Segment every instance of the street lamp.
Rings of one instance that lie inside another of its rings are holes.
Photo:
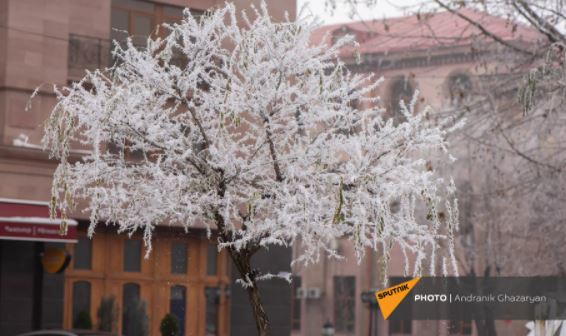
[[[335,330],[333,324],[329,321],[327,321],[323,326],[321,332],[322,332],[322,336],[334,336],[335,334]]]

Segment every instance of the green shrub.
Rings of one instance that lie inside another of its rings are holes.
[[[90,315],[88,311],[83,310],[78,313],[74,321],[73,322],[73,328],[76,329],[92,329],[92,321]]]
[[[160,324],[160,331],[162,336],[177,336],[179,332],[179,329],[178,320],[176,316],[171,314],[166,314],[162,320]]]
[[[115,303],[115,297],[111,296],[102,298],[99,308],[97,312],[98,324],[98,330],[103,331],[112,332],[117,330],[118,313],[118,309]]]
[[[146,305],[145,301],[141,300],[137,300],[132,303],[132,305],[124,309],[122,332],[126,335],[131,336],[147,336],[149,332],[149,319],[146,312]]]

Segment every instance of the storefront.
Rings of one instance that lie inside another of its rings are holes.
[[[137,334],[136,330],[145,330],[147,335],[159,335],[159,326],[166,314],[173,314],[179,323],[179,335],[207,336],[212,335],[228,335],[230,284],[228,257],[225,252],[218,253],[216,245],[207,238],[204,230],[194,229],[187,233],[181,227],[161,226],[154,231],[151,254],[146,258],[142,237],[135,235],[130,238],[125,234],[117,234],[116,227],[99,224],[92,240],[86,236],[87,222],[79,222],[78,243],[66,245],[73,258],[65,273],[64,288],[64,327],[81,329],[89,327],[116,332],[125,335]]]
[[[64,236],[59,233],[60,221],[49,219],[48,203],[13,199],[0,199],[0,335],[12,335],[33,329],[48,328],[60,328],[62,324],[64,278],[62,273],[70,260],[70,256],[65,249],[66,244],[70,245],[77,242],[76,236],[77,222],[73,220],[68,220],[68,231]]]
[[[126,335],[133,334],[141,327],[146,329],[148,335],[159,334],[159,325],[165,314],[172,313],[179,321],[181,335],[228,335],[230,284],[228,257],[225,252],[218,254],[216,246],[206,236],[204,230],[192,230],[188,235],[182,228],[158,227],[154,234],[152,254],[147,259],[141,237],[134,235],[131,239],[125,234],[118,235],[115,228],[100,224],[92,240],[86,236],[87,221],[68,220],[68,233],[63,236],[59,233],[60,221],[49,219],[48,203],[0,198],[0,335],[13,335],[31,330],[57,328],[104,329]]]

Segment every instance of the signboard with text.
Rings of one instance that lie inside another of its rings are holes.
[[[68,220],[67,233],[61,236],[60,227],[61,219],[49,219],[49,210],[47,202],[40,202],[20,200],[4,199],[0,199],[0,239],[9,240],[32,241],[50,242],[73,243],[77,242],[76,226],[77,222],[73,220]]]
[[[59,225],[55,224],[28,223],[24,222],[6,221],[0,221],[0,239],[19,240],[35,241],[54,242],[63,242],[72,243],[77,242],[76,233],[76,226],[68,225],[68,230],[66,235],[60,235],[59,230]]]

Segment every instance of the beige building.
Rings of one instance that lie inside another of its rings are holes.
[[[380,97],[390,116],[400,123],[404,118],[400,113],[399,100],[409,101],[417,89],[420,93],[418,108],[429,105],[438,113],[446,113],[456,107],[463,107],[468,101],[468,92],[478,86],[483,77],[495,64],[483,65],[492,42],[484,38],[476,28],[467,22],[447,12],[441,12],[433,15],[411,16],[374,21],[331,25],[320,28],[313,36],[313,42],[321,42],[326,35],[328,42],[347,34],[353,35],[359,44],[359,63],[354,49],[342,49],[341,57],[353,72],[367,73],[372,72],[383,77],[384,81],[375,94]],[[368,303],[363,302],[362,294],[376,288],[382,288],[379,257],[374,253],[368,252],[365,259],[358,265],[349,240],[337,241],[338,250],[346,257],[346,261],[324,260],[319,264],[305,268],[296,265],[293,272],[296,280],[292,322],[293,335],[318,335],[326,322],[332,323],[337,335],[466,335],[477,334],[474,324],[470,321],[419,321],[385,322],[377,309],[371,310]],[[507,41],[514,43],[526,43],[538,38],[537,33],[522,26],[514,28],[504,19],[488,16],[480,12],[466,11],[466,15]],[[471,166],[469,160],[470,154],[465,147],[457,143],[455,151],[458,160],[450,170],[458,185],[481,178]],[[389,279],[404,276],[404,263],[401,251],[393,249],[389,266]],[[500,335],[525,334],[524,323],[517,322],[512,324],[498,322],[497,327]],[[494,57],[487,59],[497,63]],[[459,270],[463,275],[466,270]]]

